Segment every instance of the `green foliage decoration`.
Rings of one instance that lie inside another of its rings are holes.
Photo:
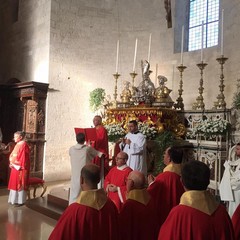
[[[89,98],[90,107],[93,112],[97,111],[101,107],[104,100],[106,93],[105,95],[105,90],[102,88],[98,88],[94,89],[94,90],[90,92],[90,100]]]
[[[234,107],[232,108],[239,109],[240,109],[240,79],[238,79],[237,82],[237,91],[234,93],[232,106]]]
[[[173,132],[167,130],[163,132],[159,134],[158,134],[155,140],[157,143],[157,147],[158,149],[157,153],[158,159],[156,159],[154,171],[154,175],[156,175],[163,171],[163,170],[165,166],[163,162],[164,154],[166,149],[174,144],[175,136]]]

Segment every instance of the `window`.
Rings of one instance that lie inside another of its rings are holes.
[[[219,19],[219,0],[190,0],[189,23],[189,35],[188,50],[190,51],[194,50],[201,49],[202,35],[202,22],[204,22],[203,46],[204,48],[214,46],[218,44]]]

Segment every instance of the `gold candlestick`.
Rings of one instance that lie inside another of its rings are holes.
[[[138,74],[134,71],[135,72],[131,72],[130,75],[132,79],[132,87],[134,87],[134,84],[135,78]]]
[[[224,57],[224,55],[220,55],[222,56],[216,59],[219,63],[221,67],[220,66],[221,71],[220,78],[220,83],[219,88],[220,90],[220,94],[218,94],[217,99],[216,103],[215,101],[214,104],[214,108],[217,109],[226,109],[226,105],[224,93],[224,87],[225,89],[224,81],[223,66],[228,59],[229,58]]]
[[[121,75],[117,72],[113,74],[113,75],[115,79],[115,88],[113,96],[114,96],[113,107],[115,107],[116,109],[117,105],[117,94],[118,96],[117,91],[117,81],[120,76]]]
[[[202,96],[204,88],[203,87],[203,72],[204,68],[209,64],[203,62],[203,60],[201,63],[197,64],[197,66],[200,70],[200,85],[198,89],[199,91],[199,95],[196,99],[196,102],[193,104],[192,109],[197,110],[203,110],[205,109],[205,105],[203,100],[204,100],[203,96]]]
[[[182,63],[181,65],[177,66],[178,71],[179,69],[180,75],[180,79],[179,88],[178,93],[179,91],[179,96],[176,101],[178,102],[174,104],[174,108],[177,109],[184,110],[184,105],[182,96],[183,90],[183,71],[188,67],[184,66],[183,65]]]

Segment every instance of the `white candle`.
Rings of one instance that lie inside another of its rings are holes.
[[[184,38],[184,24],[182,27],[182,33],[181,46],[181,66],[183,63],[183,52]]]
[[[134,58],[133,65],[133,72],[135,72],[136,60],[137,52],[138,40],[136,37],[135,46]]]
[[[202,21],[202,30],[201,43],[201,62],[203,62],[203,46],[204,32],[204,21]]]
[[[149,38],[149,42],[148,55],[148,62],[150,63],[151,47],[151,40],[152,34],[151,32]]]
[[[155,82],[155,89],[157,87],[157,83],[158,71],[158,64],[156,64],[156,69]]]
[[[223,30],[224,16],[224,9],[222,9],[222,17],[221,21],[222,19],[221,24],[221,54],[223,57]]]
[[[118,69],[119,59],[119,39],[117,42],[117,49],[116,62],[116,73],[118,73]]]

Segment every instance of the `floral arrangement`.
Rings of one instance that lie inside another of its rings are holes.
[[[191,132],[186,135],[189,137],[195,137],[198,135],[202,135],[210,139],[215,137],[218,135],[223,135],[227,133],[230,129],[230,123],[226,120],[219,118],[214,120],[210,119],[203,120],[198,123],[196,127],[195,126]]]
[[[123,128],[121,123],[117,124],[112,124],[104,125],[105,129],[106,128],[108,135],[109,142],[115,142],[126,135],[126,132],[124,128]]]
[[[126,135],[127,131],[123,128],[122,123],[117,123],[119,124],[114,123],[110,124],[107,124],[103,126],[106,128],[108,134],[108,138],[110,142],[115,142]],[[147,139],[155,139],[158,133],[156,128],[146,123],[139,122],[138,125],[139,132],[146,136]]]
[[[140,122],[138,124],[139,133],[140,132],[144,135],[145,135],[147,139],[155,139],[158,133],[156,128],[154,126],[147,124],[149,123],[144,123]]]

